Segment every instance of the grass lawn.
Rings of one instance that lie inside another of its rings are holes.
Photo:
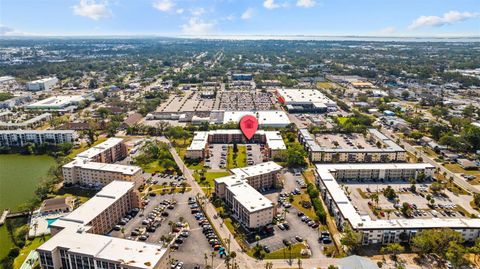
[[[294,200],[292,204],[294,206],[299,210],[302,212],[311,219],[314,220],[317,218],[317,217],[313,209],[313,207],[309,208],[304,208],[301,203],[303,201],[311,201],[309,196],[307,193],[303,193],[300,195],[294,195]]]
[[[301,250],[305,248],[305,247],[302,243],[299,243],[292,245],[291,254],[291,257],[288,248],[284,248],[274,251],[270,253],[265,253],[265,255],[264,259],[290,259],[288,258],[294,259],[301,258],[305,258],[307,257],[301,255]]]
[[[476,178],[472,180],[470,180],[466,181],[473,185],[480,184],[480,171],[478,170],[466,170],[462,168],[459,164],[455,163],[456,164],[445,164],[444,167],[451,171],[455,173],[460,173],[468,175],[472,175],[476,176]]]
[[[20,255],[16,257],[14,261],[14,268],[20,268],[23,263],[30,252],[30,251],[34,250],[48,240],[51,236],[49,235],[42,238],[43,237],[38,237],[32,240],[28,240],[25,245],[20,251]]]
[[[433,158],[437,158],[439,156],[429,147],[422,147],[422,149],[428,156]]]
[[[71,152],[67,157],[72,158],[76,157],[76,155],[90,148],[86,143],[84,143],[78,148],[73,148]],[[105,137],[98,137],[98,139],[94,142],[92,146],[98,145],[99,144],[107,140],[107,138]]]
[[[302,173],[303,176],[305,180],[305,183],[310,183],[315,184],[315,176],[313,172],[313,170],[304,170]]]
[[[330,89],[336,88],[335,85],[335,84],[328,82],[317,82],[317,85],[316,83],[317,88]]]
[[[201,186],[205,186],[214,187],[214,179],[230,175],[230,173],[226,171],[224,172],[206,172],[205,174],[206,180],[202,181],[200,179],[200,174],[196,173],[193,175],[197,181]]]
[[[79,198],[81,203],[85,202],[95,195],[98,191],[98,190],[83,189],[81,188],[76,187],[72,187],[70,188],[62,188],[57,191],[55,196],[51,197],[51,198],[58,197],[63,197],[70,196],[77,197]]]
[[[339,124],[341,125],[345,124],[345,123],[348,119],[348,117],[338,117],[336,118]]]
[[[237,145],[237,149],[238,149],[235,161],[234,158],[233,146],[229,146],[228,148],[227,159],[227,168],[230,169],[240,167],[245,167],[247,166],[246,161],[246,147],[242,145]]]
[[[144,165],[141,165],[141,167],[144,171],[145,172],[150,173],[159,172],[163,172],[165,171],[164,167],[163,167],[159,164],[158,160],[156,160],[152,162]]]

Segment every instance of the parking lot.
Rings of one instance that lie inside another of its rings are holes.
[[[479,214],[466,201],[472,200],[466,195],[456,195],[446,189],[442,194],[433,194],[429,189],[431,182],[428,182],[416,184],[416,192],[410,190],[411,184],[404,181],[396,181],[392,182],[375,184],[361,183],[355,184],[350,182],[345,185],[349,190],[352,203],[360,214],[367,214],[373,219],[401,219],[406,217],[401,212],[401,206],[406,201],[412,208],[412,218],[428,219],[437,217],[440,218],[453,218],[464,217],[464,210],[471,214]],[[397,195],[398,203],[387,199],[383,193],[384,189],[390,185]],[[376,206],[381,209],[378,215],[375,215],[371,208],[372,206]],[[368,198],[373,193],[378,193],[378,202]],[[430,203],[427,197],[433,197],[434,203]]]
[[[188,230],[188,235],[180,236],[181,240],[174,242],[178,245],[178,249],[172,249],[171,258],[183,262],[182,268],[204,268],[204,254],[207,253],[210,264],[211,260],[210,253],[214,250],[202,232],[202,228],[191,212],[189,201],[190,194],[187,192],[182,194],[180,193],[151,196],[148,197],[149,201],[142,210],[119,230],[112,232],[112,236],[120,237],[124,237],[131,240],[140,240],[145,239],[144,241],[156,244],[162,244],[164,237],[169,235],[172,230],[177,233]],[[218,252],[215,252],[214,263],[217,265],[223,261],[219,256]],[[146,219],[149,217],[154,217],[154,222],[147,224]],[[156,216],[151,213],[160,212]]]
[[[209,167],[212,169],[225,169],[227,166],[228,152],[228,148],[234,146],[227,144],[209,144],[209,154],[208,158],[206,158],[205,162],[205,166]],[[263,155],[261,150],[261,146],[258,144],[245,144],[238,146],[246,146],[246,152],[247,164],[248,166],[258,164],[263,162]]]
[[[269,251],[275,251],[286,247],[283,241],[286,240],[293,244],[301,242],[299,239],[306,240],[311,250],[312,258],[318,258],[325,257],[321,249],[326,245],[319,242],[318,238],[320,237],[322,232],[317,225],[310,227],[307,223],[307,221],[302,221],[302,213],[293,206],[287,202],[283,203],[279,203],[277,218],[279,219],[278,224],[274,226],[274,235],[263,238],[259,242],[260,244],[268,247]],[[286,196],[293,191],[299,193],[302,191],[303,179],[300,173],[286,172],[284,175],[284,186],[281,192],[266,193],[265,196],[275,202],[279,200],[280,194]],[[253,247],[257,242],[251,242],[250,246]]]

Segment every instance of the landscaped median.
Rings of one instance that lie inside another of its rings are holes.
[[[259,252],[261,252],[260,257],[263,259],[292,259],[290,260],[301,258],[310,258],[310,253],[309,248],[307,243],[296,243],[298,244],[293,244],[289,246],[267,253],[260,247],[262,246],[257,246],[252,248],[247,251],[247,255],[255,258],[259,258]]]

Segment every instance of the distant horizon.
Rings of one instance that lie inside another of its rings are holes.
[[[236,40],[240,41],[257,40],[271,40],[314,41],[350,41],[354,40],[361,41],[369,41],[379,39],[383,39],[382,41],[408,40],[409,39],[413,41],[418,40],[448,40],[457,41],[460,39],[465,39],[465,42],[480,42],[480,35],[441,35],[419,36],[412,35],[410,36],[403,36],[399,35],[395,36],[383,35],[332,35],[320,34],[316,35],[312,34],[272,34],[268,35],[262,34],[221,34],[199,35],[173,35],[151,34],[100,34],[98,35],[34,35],[0,36],[0,40],[31,39],[47,39],[51,38],[55,39],[70,38],[74,39],[81,38],[93,38],[97,39],[102,38],[130,38],[134,39],[149,38],[186,39],[213,40]]]

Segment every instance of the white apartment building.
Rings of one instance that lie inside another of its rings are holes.
[[[113,164],[97,162],[93,162],[77,158],[69,163],[65,164],[62,168],[65,183],[76,184],[78,183],[84,185],[99,185],[104,186],[113,181],[118,180],[135,182],[139,185],[143,182],[142,169],[137,166]]]
[[[339,168],[329,167],[334,165],[317,165],[316,173],[316,179],[322,198],[340,230],[344,229],[345,225],[349,225],[352,229],[362,235],[359,239],[362,245],[379,244],[385,244],[397,242],[409,242],[412,237],[417,233],[423,230],[427,229],[450,228],[462,234],[463,238],[468,241],[472,241],[480,236],[480,219],[462,218],[456,218],[406,219],[372,219],[368,214],[364,215],[360,214],[354,206],[337,180],[335,174],[329,171],[335,171]],[[388,166],[392,164],[367,164],[373,166]],[[407,165],[425,165],[426,169],[430,169],[427,164],[404,164]],[[354,168],[352,174],[361,172],[362,171]],[[347,166],[353,164],[345,164]]]
[[[140,198],[132,182],[118,181],[113,181],[80,207],[66,216],[59,219],[51,224],[52,238],[36,249],[40,259],[40,265],[42,269],[64,269],[85,268],[104,269],[117,268],[140,269],[154,269],[167,268],[169,249],[159,245],[111,237],[103,235],[107,232],[128,212],[139,205]]]
[[[191,145],[187,148],[186,157],[192,159],[203,159],[208,153],[208,144],[231,144],[235,143],[239,144],[248,143],[252,143],[265,144],[269,154],[268,154],[270,158],[278,157],[280,152],[286,149],[283,139],[278,131],[271,131],[257,130],[251,140],[247,140],[240,129],[226,129],[224,130],[216,130],[195,132]]]
[[[37,144],[50,143],[54,144],[69,143],[73,143],[78,137],[77,133],[72,130],[4,130],[0,132],[0,146],[11,147],[22,147],[29,143]]]
[[[279,183],[278,175],[282,167],[274,162],[267,162],[243,168],[237,168],[230,170],[234,175],[215,179],[215,192],[216,196],[223,199],[227,205],[232,211],[232,216],[240,223],[244,226],[251,229],[265,226],[271,223],[276,212],[276,207],[270,200],[261,194],[258,190],[266,190],[276,187]]]
[[[125,144],[122,138],[118,138],[112,137],[103,142],[84,151],[80,153],[75,157],[85,159],[95,162],[108,163],[113,163],[126,157],[127,157],[127,149]]]
[[[115,180],[121,180],[135,182],[138,186],[143,182],[142,169],[137,166],[114,164],[113,163],[126,157],[127,151],[124,141],[120,138],[109,138],[108,140],[78,154],[73,161],[64,165],[62,169],[65,183],[98,186],[104,186]]]
[[[50,91],[55,87],[58,82],[58,79],[55,77],[48,77],[50,78],[45,78],[33,81],[27,83],[27,90],[30,91]]]
[[[433,165],[426,163],[355,163],[351,164],[318,164],[316,165],[318,173],[325,172],[333,175],[335,179],[339,181],[356,180],[370,181],[383,180],[407,180],[411,178],[417,179],[420,174],[423,174],[427,178],[431,178],[435,172],[435,168]]]
[[[300,143],[304,145],[309,157],[312,162],[323,163],[373,163],[396,162],[406,162],[406,151],[390,139],[376,129],[367,129],[367,138],[375,143],[379,143],[382,147],[358,148],[330,148],[320,146],[315,140],[314,136],[309,133],[307,129],[300,129],[298,132],[298,138]]]

